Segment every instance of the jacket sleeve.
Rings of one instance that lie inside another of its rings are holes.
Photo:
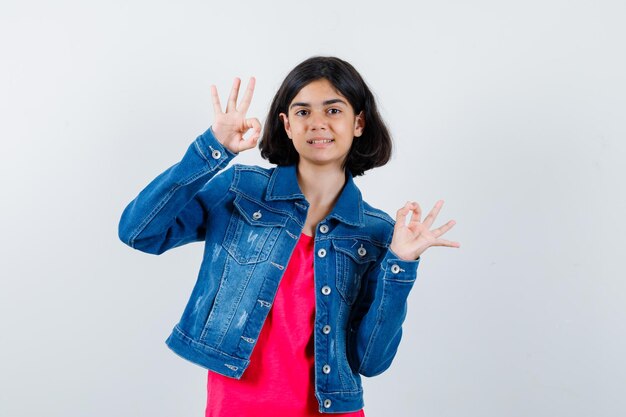
[[[397,351],[402,335],[402,327],[407,311],[407,298],[415,282],[420,258],[411,261],[403,260],[396,255],[391,249],[387,248],[363,279],[363,287],[353,314],[349,330],[350,345],[349,354],[359,373],[367,377],[376,376],[388,369]]]
[[[225,195],[232,180],[233,167],[216,176],[237,154],[226,149],[215,137],[210,128],[192,142],[181,160],[163,172],[150,182],[127,206],[122,213],[118,228],[119,239],[131,247],[147,253],[160,254],[171,248],[195,241],[205,240],[208,212]]]

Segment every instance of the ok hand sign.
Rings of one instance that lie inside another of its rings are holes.
[[[390,249],[403,260],[416,260],[428,247],[435,246],[441,246],[459,248],[461,243],[447,240],[439,238],[456,224],[454,220],[450,220],[445,224],[437,229],[429,230],[436,218],[443,204],[443,200],[439,200],[431,211],[426,217],[423,222],[420,222],[421,216],[421,210],[418,202],[407,202],[404,207],[398,210]],[[413,213],[409,224],[405,224],[406,218],[409,212]]]
[[[212,126],[213,133],[220,143],[231,151],[235,153],[256,147],[261,131],[261,122],[256,118],[246,118],[246,113],[248,109],[253,95],[255,83],[255,78],[251,77],[241,103],[237,107],[237,101],[241,79],[235,78],[228,101],[225,114],[222,110],[216,86],[211,84],[211,92],[214,110],[214,122]],[[243,135],[251,129],[254,131],[248,140],[243,139]]]

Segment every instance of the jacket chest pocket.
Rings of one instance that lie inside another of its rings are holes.
[[[343,299],[351,306],[354,302],[360,289],[362,280],[367,270],[375,260],[380,252],[379,248],[368,241],[356,239],[335,239],[331,241],[336,252],[336,286]]]
[[[233,203],[234,209],[231,215],[222,246],[239,264],[246,264],[257,263],[267,260],[282,227],[286,225],[288,218],[286,214],[274,211],[261,204],[242,195],[238,194]]]

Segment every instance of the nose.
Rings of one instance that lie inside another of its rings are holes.
[[[324,112],[319,112],[313,111],[310,116],[309,119],[309,127],[313,130],[322,129],[320,130],[325,130],[327,127],[327,123]]]

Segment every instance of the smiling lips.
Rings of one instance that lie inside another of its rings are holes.
[[[330,143],[334,141],[334,139],[317,138],[313,139],[307,140],[307,143],[312,144],[321,144]]]

